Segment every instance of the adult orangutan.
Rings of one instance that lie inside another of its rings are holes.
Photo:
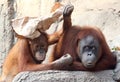
[[[71,19],[71,14],[74,8],[73,6],[69,5],[70,6],[66,6],[64,11],[63,14],[63,21],[64,19],[63,26],[63,34],[61,38],[60,38],[58,43],[56,47],[54,58],[57,59],[58,59],[67,53],[71,55],[73,59],[73,64],[69,67],[64,69],[72,70],[76,70],[93,71],[99,71],[108,69],[112,69],[115,68],[116,64],[116,58],[112,53],[109,48],[105,40],[104,36],[101,31],[97,28],[94,28],[87,26],[82,27],[78,26],[72,26]],[[85,21],[84,19],[83,21]]]

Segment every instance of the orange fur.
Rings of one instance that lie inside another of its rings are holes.
[[[57,9],[61,7],[63,5],[59,2],[55,2],[54,6],[52,7],[51,12],[53,12]]]

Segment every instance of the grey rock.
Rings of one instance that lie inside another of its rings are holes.
[[[4,0],[0,0],[0,68],[1,68],[2,67],[3,61],[3,60],[8,52],[11,48],[13,44],[14,40],[14,37],[12,28],[11,24],[11,20],[13,17],[14,13],[13,4],[14,4],[12,0],[7,1],[7,0],[2,1]],[[1,73],[1,69],[0,70],[0,74]]]
[[[76,71],[61,71],[53,70],[55,71],[51,70],[49,70],[47,71],[30,72],[26,71],[28,72],[22,72],[17,75],[16,76],[13,81],[14,82],[116,82],[112,79],[113,73],[113,71],[111,70],[102,71],[98,72],[92,72]]]

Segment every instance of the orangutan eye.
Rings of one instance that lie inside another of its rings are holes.
[[[94,46],[92,46],[92,50],[95,50],[97,48]]]
[[[45,48],[45,45],[40,45],[41,48]]]
[[[36,48],[39,48],[39,45],[35,45]]]
[[[89,49],[89,46],[84,46],[84,49],[87,50]]]

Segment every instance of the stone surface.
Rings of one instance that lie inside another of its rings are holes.
[[[44,16],[48,14],[48,12],[50,12],[52,5],[53,7],[54,1],[55,0],[33,0],[35,1],[31,0],[27,1],[29,0],[15,0],[15,6],[14,7],[16,12],[16,16],[17,18],[27,16],[34,17],[39,16],[43,16],[44,14]]]
[[[117,36],[119,35],[120,31],[120,11],[119,13],[120,9],[119,11],[120,6],[119,3],[120,5],[120,0],[100,0],[102,1],[94,0],[63,0],[64,3],[66,3],[70,1],[74,6],[75,7],[72,15],[73,23],[73,25],[78,25],[82,26],[86,25],[98,27],[101,29],[105,36],[107,40],[108,41],[113,39]]]
[[[108,41],[108,45],[110,46],[111,50],[115,50],[117,47],[120,48],[120,35],[117,36],[111,40]]]
[[[12,47],[14,39],[13,34],[11,23],[11,19],[13,18],[14,13],[13,4],[14,4],[13,0],[0,0],[0,67],[1,68],[2,67],[3,61],[3,60],[11,47]],[[0,68],[0,71],[1,74],[1,69]]]
[[[13,82],[116,82],[112,79],[113,73],[113,71],[112,70],[108,70],[99,72],[91,72],[75,71],[57,71],[47,70],[49,71],[45,71],[31,72],[22,72],[17,75],[14,79]]]

